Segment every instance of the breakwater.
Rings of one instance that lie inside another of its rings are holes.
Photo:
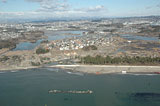
[[[90,90],[83,91],[85,90],[83,90],[79,91],[75,90],[64,91],[60,90],[50,90],[47,92],[52,93],[66,93],[79,94],[92,94],[94,92]]]

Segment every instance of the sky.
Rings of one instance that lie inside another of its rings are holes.
[[[13,18],[22,19],[35,19],[39,18],[43,19],[48,18],[71,18],[90,17],[120,17],[139,16],[159,15],[160,15],[160,0],[0,0],[0,19],[15,19]]]

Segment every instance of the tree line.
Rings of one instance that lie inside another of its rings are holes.
[[[132,57],[127,57],[129,56],[123,57],[115,57],[107,56],[105,57],[98,55],[94,57],[87,55],[89,56],[83,57],[81,57],[81,61],[80,62],[84,64],[94,64],[98,65],[113,64],[128,64],[133,65],[131,64],[136,65],[142,65],[142,64],[144,65],[147,64],[145,65],[152,64],[150,65],[154,64],[152,65],[156,64],[160,64],[160,57],[138,57],[140,56]]]

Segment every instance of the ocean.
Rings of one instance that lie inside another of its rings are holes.
[[[25,70],[4,72],[0,72],[0,106],[160,106],[160,83],[159,85],[160,79],[160,75],[151,75],[127,74],[129,75],[116,74],[96,75],[92,74],[74,73],[63,70],[51,68],[42,68],[38,69],[31,69]],[[51,94],[47,92],[52,89],[61,90],[65,91],[74,90],[91,90],[94,92],[91,94],[65,94],[61,93],[57,94]]]

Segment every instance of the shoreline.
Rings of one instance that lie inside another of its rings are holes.
[[[16,67],[12,68],[14,67],[8,68],[0,68],[0,72],[11,71],[17,70],[21,70],[34,69],[43,68],[40,66],[31,66],[29,67]]]
[[[160,72],[160,66],[135,66],[119,65],[52,65],[54,66],[49,66],[49,68],[57,68],[69,70],[73,72],[79,72],[91,74],[103,74],[118,73],[122,73],[122,71],[125,71],[127,73],[149,73]]]
[[[138,66],[134,65],[136,66],[122,65],[52,65],[50,66],[45,66],[47,67],[41,66],[37,66],[23,67],[1,68],[0,71],[1,72],[9,71],[20,70],[34,69],[43,68],[57,68],[62,69],[68,71],[74,72],[78,72],[90,74],[105,74],[118,73],[122,73],[122,71],[128,73],[151,73],[160,72],[160,66]]]

